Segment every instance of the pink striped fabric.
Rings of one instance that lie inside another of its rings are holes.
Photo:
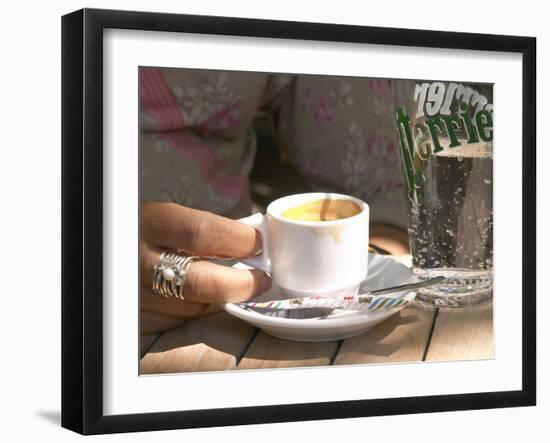
[[[157,69],[147,68],[140,69],[140,99],[143,110],[156,121],[158,130],[164,131],[184,128],[184,120],[174,97],[165,82],[161,72]]]
[[[229,198],[235,198],[242,197],[246,206],[249,199],[248,190],[248,177],[241,175],[225,175],[223,161],[216,156],[216,152],[209,145],[191,137],[186,132],[184,119],[177,102],[165,81],[160,69],[151,68],[141,68],[139,77],[140,85],[140,102],[143,111],[153,118],[160,136],[174,151],[197,164],[202,173],[205,183],[219,194]],[[214,116],[211,122],[212,127],[221,118],[231,118],[224,114]],[[234,110],[230,109],[229,114]]]
[[[169,146],[177,152],[196,163],[202,173],[204,180],[211,188],[225,196],[232,198],[236,198],[243,195],[243,192],[248,189],[248,177],[240,175],[229,176],[223,175],[223,162],[215,156],[214,153],[207,144],[191,139],[182,131],[171,131],[162,134],[162,136]]]

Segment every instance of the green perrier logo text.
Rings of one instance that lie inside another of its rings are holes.
[[[488,103],[486,97],[469,87],[454,83],[446,85],[441,82],[417,83],[414,92],[414,99],[417,104],[417,111],[412,120],[403,107],[397,107],[395,116],[403,166],[405,173],[409,198],[414,203],[418,203],[416,192],[424,180],[422,164],[429,159],[431,155],[436,154],[444,149],[440,142],[442,138],[448,139],[448,148],[454,148],[466,144],[485,142],[493,142],[493,122],[492,105]]]

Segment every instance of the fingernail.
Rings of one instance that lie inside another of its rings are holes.
[[[254,255],[259,254],[262,250],[263,246],[262,245],[262,238],[261,233],[257,230],[255,228],[255,241],[252,254]]]

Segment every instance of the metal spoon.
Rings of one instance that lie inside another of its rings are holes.
[[[394,292],[400,292],[406,290],[423,288],[436,285],[442,282],[446,278],[443,276],[440,276],[418,282],[405,284],[369,291],[365,295],[379,295]]]

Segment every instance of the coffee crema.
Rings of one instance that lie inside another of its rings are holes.
[[[320,199],[305,203],[299,206],[287,209],[281,213],[282,217],[293,220],[306,221],[330,221],[348,218],[359,214],[362,210],[358,204],[350,200],[344,199]]]

